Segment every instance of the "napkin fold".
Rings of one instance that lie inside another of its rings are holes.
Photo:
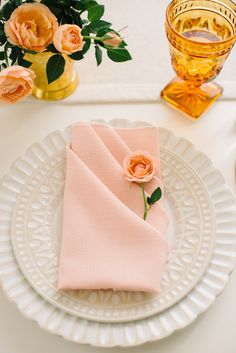
[[[165,236],[168,225],[168,217],[161,201],[153,205],[148,214],[147,222],[143,220],[144,205],[139,185],[126,181],[123,172],[123,161],[126,155],[137,150],[146,151],[155,156],[158,162],[157,176],[145,185],[146,192],[151,194],[160,183],[160,157],[159,130],[154,126],[130,129],[114,128],[108,125],[95,123],[79,123],[71,128],[71,144],[67,148],[67,156],[66,179],[64,195],[63,224],[58,277],[58,289],[65,290],[70,289],[108,289],[153,292],[160,291],[162,277],[168,254],[168,244]]]

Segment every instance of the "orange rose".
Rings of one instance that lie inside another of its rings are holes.
[[[124,159],[123,166],[124,173],[126,177],[127,180],[132,182],[141,183],[149,182],[153,177],[156,171],[156,164],[154,158],[147,152],[137,151],[135,152],[130,154]]]
[[[0,72],[0,101],[7,103],[14,103],[24,99],[26,97],[32,93],[35,75],[33,71],[29,69],[15,65],[17,66],[12,66],[5,69]]]
[[[83,47],[85,43],[83,40],[83,36],[81,34],[81,29],[79,26],[75,25],[64,24],[64,25],[59,26],[54,35],[53,39],[53,43],[56,49],[61,53],[69,55],[75,52],[82,50]]]
[[[102,42],[105,44],[110,46],[117,47],[122,43],[122,40],[120,36],[113,32],[108,32],[105,36],[106,38],[106,36],[110,37],[106,39]]]
[[[57,19],[49,9],[48,7],[40,3],[28,3],[21,5],[13,11],[9,19],[6,23],[4,29],[10,43],[14,44],[20,47],[37,52],[43,52],[46,48],[52,41],[54,33],[58,26]]]

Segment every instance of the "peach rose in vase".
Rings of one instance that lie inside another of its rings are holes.
[[[52,42],[54,34],[58,26],[57,18],[54,15],[49,9],[48,7],[43,4],[39,3],[26,3],[28,4],[23,4],[16,8],[12,13],[9,19],[5,24],[4,29],[9,42],[22,48],[37,52],[41,52],[45,50],[50,43]]]
[[[29,69],[16,65],[5,69],[0,72],[0,101],[7,103],[13,103],[18,102],[22,100],[31,94],[33,88],[35,75],[33,71]]]
[[[81,33],[81,28],[77,25],[71,25],[66,24],[59,26],[54,35],[53,39],[53,43],[56,49],[60,52],[64,54],[70,55],[78,51],[82,50],[85,43],[83,40],[83,37]]]
[[[52,100],[64,98],[73,93],[78,83],[73,63],[82,60],[87,52],[92,46],[95,50],[95,57],[98,66],[102,63],[103,51],[113,62],[123,62],[131,60],[131,56],[126,47],[127,45],[123,40],[119,33],[111,28],[112,24],[102,19],[105,11],[105,6],[96,1],[84,0],[77,1],[65,0],[61,1],[47,0],[26,0],[7,0],[0,10],[0,70],[12,65],[22,66],[27,68],[32,65],[32,69],[36,73],[35,88],[32,92],[39,98]]]

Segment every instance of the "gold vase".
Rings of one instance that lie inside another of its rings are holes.
[[[219,73],[236,40],[236,4],[230,0],[173,0],[167,8],[166,17],[166,31],[170,46],[170,50],[172,65],[177,75],[161,92],[161,96],[168,102],[187,114],[194,119],[198,119],[201,115],[221,94],[223,89],[218,84],[211,82]]]
[[[78,84],[78,81],[74,66],[74,62],[68,56],[64,55],[65,62],[65,66],[64,73],[56,80],[52,83],[48,84],[46,73],[46,65],[49,58],[54,54],[50,52],[45,52],[34,55],[30,54],[26,54],[24,58],[28,61],[32,62],[31,69],[35,72],[36,76],[34,82],[33,95],[39,99],[50,100],[59,100],[67,97],[71,95],[75,90]]]

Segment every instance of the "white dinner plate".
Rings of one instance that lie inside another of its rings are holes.
[[[2,184],[1,193],[1,207],[4,211],[0,225],[5,235],[0,243],[1,259],[0,273],[7,292],[27,315],[38,321],[43,326],[71,340],[105,346],[137,344],[148,340],[160,338],[187,324],[214,301],[215,296],[222,290],[234,265],[236,240],[235,233],[236,223],[235,202],[220,173],[213,168],[211,163],[205,155],[196,151],[191,143],[184,139],[175,137],[169,130],[160,129],[161,143],[162,177],[166,187],[165,200],[170,218],[170,226],[168,236],[171,248],[171,253],[163,279],[161,295],[153,295],[141,293],[102,291],[74,291],[60,292],[56,291],[58,254],[61,230],[63,191],[65,175],[65,146],[68,140],[68,129],[65,133],[53,132],[40,144],[33,145],[14,165]],[[46,322],[42,322],[40,309],[42,305],[53,313]],[[138,126],[144,123],[133,124],[125,120],[117,120],[110,123],[123,127]],[[10,235],[16,259],[22,273],[18,269],[11,250]],[[31,298],[34,310],[29,310],[30,304],[24,305]],[[21,291],[23,290],[25,298],[22,305]],[[97,329],[101,334],[94,336]],[[137,327],[144,328],[137,332]]]
[[[161,293],[157,295],[145,294],[140,292],[95,291],[88,290],[68,291],[57,291],[58,260],[62,227],[62,211],[66,164],[65,157],[65,147],[68,138],[59,132],[47,137],[43,144],[34,145],[33,153],[27,163],[32,165],[35,157],[40,160],[40,164],[25,178],[14,208],[14,214],[12,220],[12,242],[14,251],[18,264],[24,275],[35,290],[44,298],[57,307],[74,315],[96,321],[116,322],[136,320],[156,314],[173,305],[187,294],[199,280],[208,265],[215,242],[215,216],[211,198],[203,181],[195,172],[191,165],[181,158],[169,147],[162,143],[161,156],[162,177],[165,185],[165,201],[170,220],[169,239],[171,250],[166,272],[164,273]],[[176,147],[191,155],[187,141],[183,141]],[[56,152],[50,148],[52,138],[60,145]],[[167,131],[161,130],[162,142],[167,134],[169,143],[172,136]],[[24,164],[24,156],[18,163],[18,166]]]

